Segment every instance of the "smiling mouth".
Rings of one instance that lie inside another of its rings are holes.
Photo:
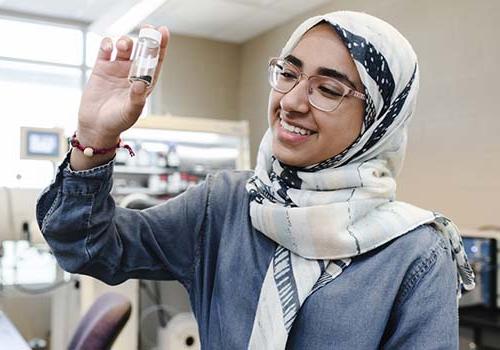
[[[280,125],[286,130],[292,133],[304,136],[308,136],[313,134],[316,133],[310,130],[291,125],[289,124],[280,117],[279,120]]]

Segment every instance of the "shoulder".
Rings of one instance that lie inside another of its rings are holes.
[[[400,274],[390,299],[391,303],[390,316],[385,329],[382,343],[384,348],[424,348],[457,349],[458,329],[457,296],[458,279],[455,260],[452,258],[450,245],[447,237],[433,226],[427,224],[417,228],[394,240],[392,246],[401,248],[408,256],[405,261],[402,253],[399,257],[405,263],[394,267],[393,273],[389,278],[395,282],[396,272]]]
[[[431,224],[423,224],[395,238],[379,247],[360,256],[363,260],[375,258],[376,260],[380,260],[391,266],[396,265],[400,267],[406,266],[410,266],[421,261],[430,262],[436,253],[442,254],[449,250],[449,242],[445,239],[444,235],[440,232]]]
[[[215,197],[225,196],[226,195],[240,193],[246,193],[245,185],[249,178],[253,175],[253,171],[244,171],[224,170],[213,173],[207,176],[207,180],[211,194]]]
[[[240,171],[222,170],[224,171],[219,171],[207,176],[207,180],[209,193],[209,205],[215,207],[219,210],[224,210],[231,207],[233,210],[237,207],[248,207],[248,195],[245,187],[248,180],[253,174],[253,171]]]
[[[430,224],[426,224],[420,226],[396,239],[388,246],[389,250],[387,253],[398,258],[399,263],[404,269],[404,274],[397,302],[401,303],[408,298],[424,279],[433,279],[437,282],[443,283],[447,280],[447,284],[453,285],[456,278],[456,268],[449,241],[446,236]]]
[[[408,259],[413,260],[425,260],[432,257],[434,251],[445,252],[449,249],[449,243],[443,234],[439,231],[431,224],[425,224],[419,226],[403,235],[402,235],[390,242],[388,246],[391,250],[398,251],[398,255],[407,256]]]
[[[359,270],[363,276],[377,275],[377,283],[398,305],[408,299],[424,280],[430,280],[434,287],[441,283],[453,289],[456,278],[456,271],[455,262],[452,257],[450,245],[447,238],[431,224],[424,224],[388,242],[381,246],[353,259],[352,267],[354,272]]]
[[[242,184],[246,184],[247,180],[255,173],[250,170],[221,170],[208,175],[209,178],[211,179],[212,185],[227,185],[231,186],[235,185],[237,186]]]

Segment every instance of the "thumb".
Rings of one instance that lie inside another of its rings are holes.
[[[129,91],[128,109],[128,113],[136,119],[138,118],[141,113],[146,101],[147,93],[147,87],[145,83],[140,81],[134,81],[131,85]]]
[[[131,97],[131,99],[136,99],[137,101],[138,102],[145,101],[147,89],[147,87],[145,83],[141,81],[134,81],[131,85],[130,91]]]

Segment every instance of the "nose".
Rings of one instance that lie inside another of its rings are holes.
[[[308,97],[308,79],[301,79],[291,90],[283,95],[280,101],[280,105],[281,109],[287,112],[294,112],[307,113],[310,108]]]

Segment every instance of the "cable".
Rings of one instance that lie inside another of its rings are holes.
[[[157,297],[156,303],[158,304],[156,305],[162,305],[161,290],[160,292],[159,286],[159,282],[157,281],[153,281],[153,284],[155,289],[155,293]],[[161,327],[164,328],[166,327],[167,322],[165,318],[165,310],[163,309],[159,309],[158,312],[158,316],[159,322]]]
[[[8,225],[11,232],[15,232],[14,223],[14,219],[12,201],[12,194],[10,189],[6,186],[2,186],[2,188],[5,192],[6,196],[7,214],[8,221]]]
[[[160,305],[152,305],[148,307],[144,310],[140,312],[139,326],[139,330],[140,339],[141,343],[147,343],[147,348],[151,348],[155,346],[150,339],[146,339],[143,334],[142,330],[144,321],[149,315],[155,312],[157,313],[159,310],[163,310],[165,312],[169,315],[174,315],[180,312],[179,310],[171,306],[164,304]]]
[[[148,296],[150,299],[152,301],[156,303],[156,298],[154,294],[149,288],[148,284],[145,281],[141,280],[139,282],[140,287],[144,289],[148,295]]]
[[[49,285],[50,286],[39,287],[41,288],[36,288],[26,287],[25,285],[19,284],[14,284],[13,287],[17,290],[26,294],[34,295],[38,295],[48,293],[57,289],[62,286],[75,281],[78,282],[78,280],[73,278],[68,279],[70,280],[62,280]]]
[[[48,285],[43,284],[43,287],[27,287],[26,285],[17,283],[11,284],[13,288],[23,293],[31,295],[36,295],[45,294],[53,291],[69,283],[76,281],[79,283],[77,278],[70,275],[70,279],[64,279],[55,282]],[[27,249],[35,249],[38,254],[45,254],[51,256],[55,259],[51,251],[47,251],[43,249],[36,247],[32,246]],[[14,266],[18,266],[18,261],[24,258],[16,254],[14,262]],[[18,280],[17,276],[18,270],[16,267],[14,270],[14,281]]]

